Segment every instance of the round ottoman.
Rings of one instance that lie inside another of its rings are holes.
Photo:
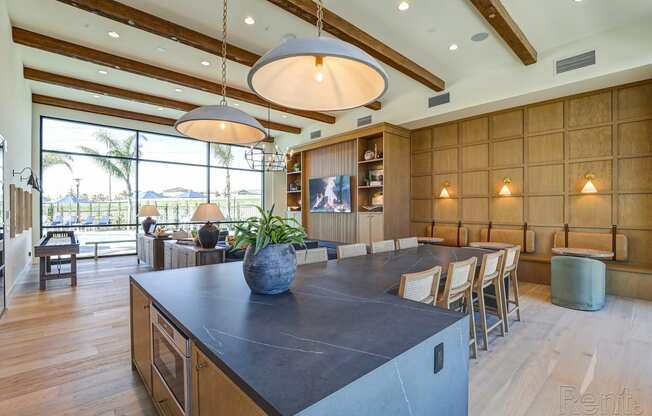
[[[551,296],[553,304],[568,308],[586,311],[598,311],[605,305],[605,284],[606,267],[604,263],[598,260],[588,258],[568,256],[553,256],[551,260]]]

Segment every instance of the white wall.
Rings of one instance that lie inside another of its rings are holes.
[[[8,230],[9,184],[13,183],[18,184],[18,178],[12,176],[12,169],[19,170],[31,165],[31,93],[22,75],[23,67],[11,38],[11,27],[7,11],[6,0],[0,0],[0,134],[5,138],[4,193],[5,197],[4,206],[5,223],[7,224],[5,236],[6,260],[6,282],[7,290],[9,294],[17,279],[29,270],[30,260],[29,254],[32,250],[32,236],[28,230],[10,240]],[[19,186],[26,188],[25,182],[21,182]]]

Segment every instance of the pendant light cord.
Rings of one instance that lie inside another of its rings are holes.
[[[221,61],[222,81],[222,97],[220,105],[227,105],[226,96],[227,70],[227,60],[226,56],[227,52],[227,24],[228,4],[228,0],[223,0],[222,32],[222,57]]]
[[[318,37],[321,37],[321,35],[323,27],[323,2],[324,1],[320,0],[318,1],[317,18],[317,33]]]

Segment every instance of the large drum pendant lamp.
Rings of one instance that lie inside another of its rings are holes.
[[[323,8],[321,0],[318,5],[317,37],[290,39],[263,55],[254,65],[248,75],[248,83],[251,89],[261,97],[269,101],[286,107],[314,111],[329,111],[344,110],[362,106],[377,100],[386,92],[388,85],[388,75],[381,65],[371,56],[355,46],[337,39],[322,37]]]
[[[257,142],[265,138],[266,133],[261,124],[254,118],[241,110],[228,106],[226,99],[226,54],[227,32],[227,13],[228,9],[227,0],[224,0],[222,30],[222,101],[217,105],[201,106],[185,114],[175,122],[175,129],[186,136],[201,140],[226,144],[249,144]]]

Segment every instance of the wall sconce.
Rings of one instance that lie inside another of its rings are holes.
[[[448,186],[449,188],[450,184],[447,180],[443,183],[443,187],[439,195],[440,198],[450,198],[450,195],[448,191]]]
[[[505,177],[504,179],[503,177],[503,185],[499,193],[500,196],[511,196],[512,194],[510,189],[509,186],[512,182],[510,178],[509,177]]]
[[[41,188],[38,180],[34,174],[33,170],[29,166],[19,171],[12,170],[12,174],[14,177],[18,175],[20,180],[23,181],[27,180],[27,185],[31,186],[35,191],[41,192]],[[21,175],[27,171],[29,171],[30,175],[26,177],[24,177]]]
[[[584,176],[587,181],[581,191],[581,193],[596,193],[598,192],[595,186],[592,181],[595,180],[595,175],[591,173],[588,173]]]

